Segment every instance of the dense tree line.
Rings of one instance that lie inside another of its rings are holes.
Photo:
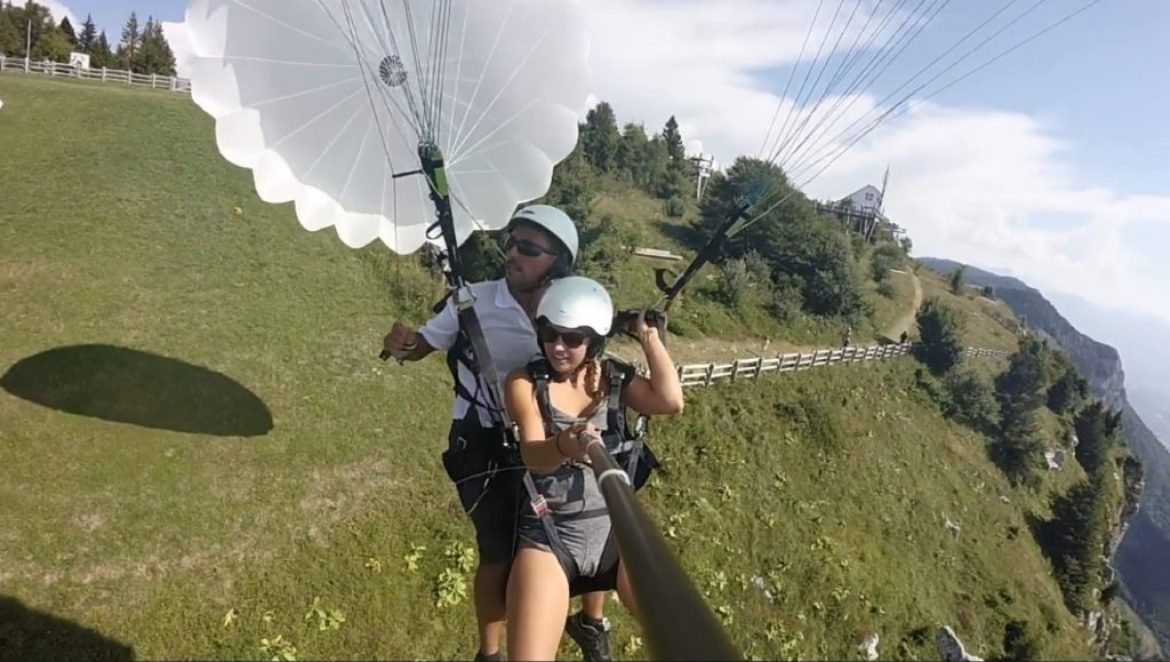
[[[99,32],[91,16],[87,16],[79,31],[65,16],[58,24],[46,6],[31,2],[22,7],[14,6],[10,0],[0,7],[0,53],[11,57],[67,63],[72,52],[89,54],[91,68],[112,68],[132,71],[139,74],[174,76],[176,64],[174,54],[164,35],[161,22],[149,16],[145,24],[140,24],[137,14],[132,12],[123,28],[119,42],[113,47],[104,31]]]

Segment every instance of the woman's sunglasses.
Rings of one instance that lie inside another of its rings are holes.
[[[538,257],[542,255],[558,256],[558,252],[548,249],[533,241],[526,239],[517,239],[509,235],[504,243],[503,250],[505,254],[514,248],[522,255],[526,257]]]
[[[544,343],[556,343],[559,339],[568,349],[574,349],[578,348],[587,342],[590,338],[590,334],[579,331],[561,331],[547,324],[539,324],[537,330],[537,335],[540,341]]]

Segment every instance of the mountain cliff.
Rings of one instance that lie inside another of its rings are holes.
[[[995,297],[1007,304],[1032,332],[1048,338],[1063,350],[1088,380],[1094,393],[1122,411],[1122,423],[1127,443],[1144,464],[1145,482],[1140,508],[1124,534],[1114,560],[1127,596],[1137,612],[1153,630],[1163,647],[1170,647],[1170,564],[1165,561],[1170,558],[1170,453],[1130,404],[1125,390],[1125,374],[1120,355],[1115,348],[1095,340],[1077,330],[1040,291],[1015,278],[1002,276],[966,265],[964,279],[967,284],[978,288],[993,287]],[[920,258],[919,262],[940,273],[949,274],[964,265],[954,261],[935,258]]]

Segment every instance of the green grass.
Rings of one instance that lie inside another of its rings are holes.
[[[253,193],[248,175],[215,154],[212,122],[186,98],[1,74],[0,159],[0,308],[6,312],[0,367],[19,366],[0,402],[0,594],[45,617],[65,619],[133,648],[139,658],[253,659],[262,656],[261,639],[291,640],[301,659],[470,657],[475,622],[468,603],[437,607],[439,575],[460,565],[443,550],[471,544],[471,532],[439,463],[451,394],[440,360],[404,368],[374,360],[382,336],[395,318],[422,320],[440,288],[411,261],[376,247],[350,252],[328,230],[314,235],[300,229],[289,206],[263,205]],[[856,657],[855,647],[870,630],[881,633],[883,657],[909,659],[933,656],[932,630],[950,623],[977,654],[995,654],[1010,617],[1047,625],[1046,653],[1074,659],[1087,653],[1023,519],[1024,495],[1014,493],[985,458],[983,438],[942,419],[916,392],[909,360],[888,365],[845,366],[691,393],[686,414],[654,424],[653,445],[668,467],[644,494],[652,514],[669,531],[685,566],[725,616],[731,637],[752,656]],[[226,437],[192,395],[225,379],[239,383],[236,395],[219,404],[230,426],[268,412],[273,429],[262,435]],[[32,653],[101,657],[112,650],[60,630]],[[619,657],[638,630],[613,606]],[[320,615],[310,611],[317,596],[324,612],[345,612],[338,629],[319,629]],[[963,525],[957,542],[945,532],[943,516]],[[750,583],[757,574],[774,594],[774,604]],[[48,407],[10,393],[35,392]]]

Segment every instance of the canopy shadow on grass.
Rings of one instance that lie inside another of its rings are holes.
[[[274,427],[271,413],[263,401],[249,389],[223,374],[175,359],[137,350],[107,345],[94,344],[55,348],[23,359],[10,367],[0,380],[0,387],[12,395],[59,411],[150,428],[217,436],[257,436],[266,434]]]
[[[40,660],[74,660],[127,661],[136,659],[133,647],[109,638],[93,630],[66,619],[31,609],[12,597],[0,595],[0,662]]]

